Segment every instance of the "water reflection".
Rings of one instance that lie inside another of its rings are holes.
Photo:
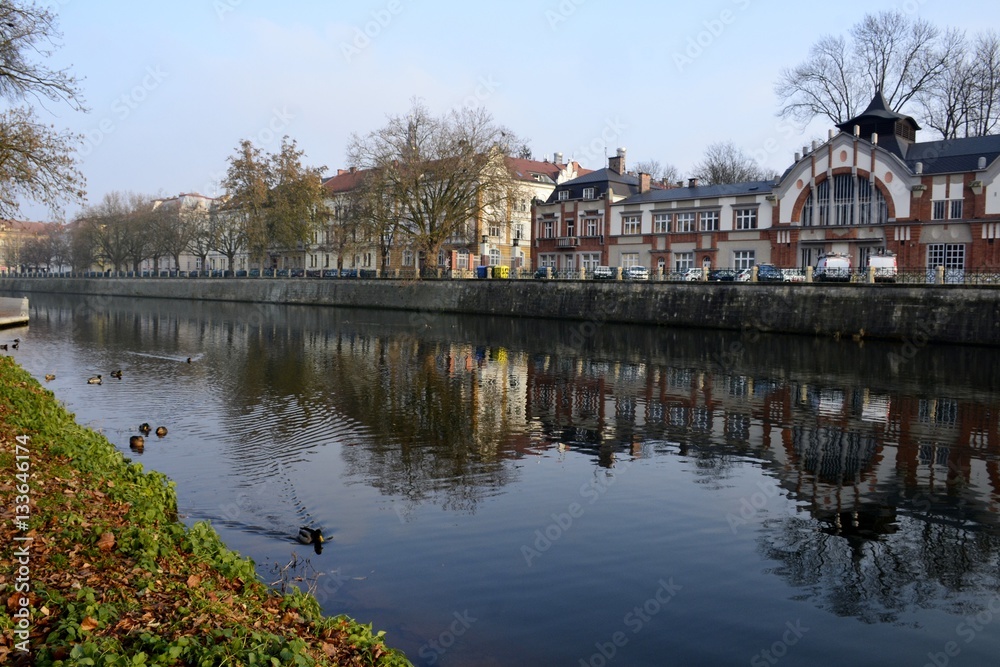
[[[1000,355],[994,350],[954,347],[907,350],[895,345],[669,329],[313,308],[47,296],[32,298],[32,332],[47,332],[97,356],[84,364],[93,370],[125,364],[183,386],[192,436],[218,442],[244,493],[237,516],[223,512],[207,517],[276,536],[299,522],[313,525],[318,513],[293,477],[320,448],[336,447],[346,478],[391,498],[402,522],[425,504],[467,516],[522,485],[522,462],[553,455],[581,457],[611,471],[623,460],[691,460],[694,483],[725,493],[746,466],[759,466],[773,483],[739,499],[726,519],[731,531],[757,526],[759,557],[775,564],[770,571],[819,608],[869,623],[898,622],[906,609],[934,607],[961,613],[962,604],[998,588],[1000,472]],[[138,384],[174,396],[161,383]],[[798,511],[777,512],[780,498]]]

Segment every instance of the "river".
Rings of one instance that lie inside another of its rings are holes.
[[[30,326],[0,332],[23,341],[12,355],[76,415],[77,420],[103,432],[124,454],[175,479],[183,521],[210,521],[229,546],[254,559],[264,581],[311,587],[326,610],[370,622],[417,665],[938,665],[994,665],[1000,645],[1000,351],[988,348],[902,344],[636,326],[307,307],[36,294],[30,297]],[[300,525],[319,527],[329,539],[320,553],[293,540]],[[167,437],[150,436],[141,454],[127,444],[142,422],[168,427]],[[87,378],[100,372],[104,384],[87,385]]]

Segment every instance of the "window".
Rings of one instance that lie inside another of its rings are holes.
[[[500,264],[501,258],[500,250],[497,248],[491,248],[489,252],[489,261],[490,265],[495,266]]]
[[[675,262],[675,271],[682,272],[694,267],[694,256],[693,252],[680,252],[674,254]]]
[[[733,252],[733,268],[738,271],[751,268],[756,264],[755,254],[755,250],[738,250]]]
[[[719,211],[704,211],[699,214],[700,224],[700,229],[702,232],[719,231]]]
[[[568,199],[569,192],[566,190],[560,190],[557,194],[557,200],[559,201],[563,201]]]
[[[574,219],[571,218],[566,220],[566,236],[574,236],[576,230],[575,223]]]
[[[669,226],[671,214],[667,213],[658,213],[653,215],[653,232],[660,234],[669,232]]]
[[[469,253],[467,249],[458,249],[456,256],[456,269],[460,269],[464,270],[469,268]]]
[[[676,231],[680,233],[690,232],[694,232],[694,213],[678,213],[676,219]]]
[[[489,226],[489,236],[496,238],[499,238],[501,234],[501,228],[499,222],[491,222]]]
[[[402,266],[414,266],[414,252],[410,249],[404,249],[402,256]]]
[[[597,236],[599,232],[598,218],[591,217],[584,219],[584,224],[586,231],[586,236]]]
[[[555,268],[556,264],[556,256],[551,254],[541,254],[540,257],[540,267],[544,268],[548,267]]]
[[[832,224],[840,226],[844,226],[853,224],[854,200],[854,186],[856,179],[849,177],[838,176],[834,177],[833,188],[834,192]]]
[[[623,268],[626,268],[635,266],[639,266],[639,253],[623,253],[621,257],[621,264]]]
[[[737,209],[735,212],[735,230],[748,230],[757,229],[757,208],[746,208],[744,209]]]
[[[928,262],[927,266],[932,269],[938,266],[943,266],[946,270],[951,269],[965,269],[965,244],[929,244],[927,252]]]
[[[513,226],[513,239],[524,239],[524,223],[515,223]]]
[[[553,238],[554,234],[554,220],[545,220],[543,224],[543,238]]]
[[[623,216],[622,221],[623,225],[622,232],[625,235],[636,235],[641,233],[641,215],[630,215],[628,216]]]
[[[963,216],[963,200],[959,199],[955,199],[950,201],[950,219],[961,219]]]
[[[595,187],[587,187],[583,189],[583,199],[595,199]]]
[[[954,199],[952,200],[938,200],[932,202],[932,220],[957,219],[963,218],[963,199]]]
[[[581,256],[581,266],[588,271],[590,271],[600,264],[600,253],[583,253]]]
[[[666,262],[664,258],[660,256],[657,260],[656,268],[657,266],[657,272],[661,275],[666,272]]]

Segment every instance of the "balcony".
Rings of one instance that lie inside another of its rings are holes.
[[[580,245],[580,237],[576,236],[570,237],[558,237],[556,240],[556,248],[574,248]]]

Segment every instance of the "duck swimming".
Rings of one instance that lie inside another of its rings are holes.
[[[111,372],[111,375],[113,378],[120,379],[122,378],[122,371],[120,370],[116,370]]]
[[[321,529],[314,529],[304,526],[299,529],[298,540],[299,541],[304,544],[311,544],[315,542],[322,543],[324,540]]]
[[[140,435],[132,435],[129,442],[131,448],[136,449],[140,449],[144,447],[144,437]]]
[[[98,374],[98,375],[92,377],[87,380],[87,384],[98,385],[102,384],[102,375]]]
[[[142,423],[139,427],[139,431],[144,435],[148,435],[151,431],[151,426],[147,423]]]
[[[313,544],[316,553],[320,554],[322,550],[322,545],[325,541],[320,528],[315,529],[304,526],[299,529],[297,537],[298,541],[303,544]]]
[[[164,437],[167,433],[168,432],[166,427],[162,426],[158,426],[155,431],[156,435],[160,437]]]
[[[49,382],[55,379],[56,376],[53,374],[47,374],[45,375],[45,379],[48,383]]]

